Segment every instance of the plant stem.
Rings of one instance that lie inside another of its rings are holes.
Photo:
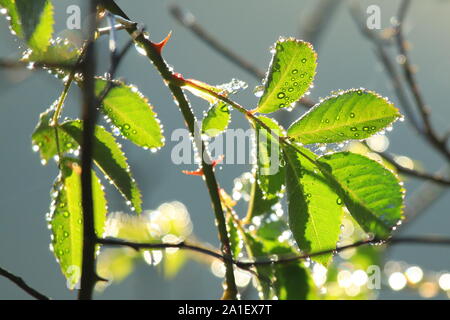
[[[83,128],[81,150],[81,161],[82,169],[81,176],[83,219],[83,249],[82,262],[81,287],[78,297],[81,300],[91,300],[95,284],[98,279],[95,269],[95,251],[97,242],[97,238],[95,233],[94,208],[93,204],[92,183],[93,143],[93,139],[96,121],[97,120],[96,99],[94,91],[94,79],[96,67],[94,34],[96,23],[97,1],[91,0],[89,7],[89,38],[86,51],[86,56],[81,66],[83,81],[82,91],[83,99],[82,113],[83,123]]]
[[[143,33],[138,30],[136,22],[126,27],[127,32],[134,38],[135,42],[143,48],[151,61],[159,72],[164,81],[168,84],[169,89],[176,100],[189,130],[193,137],[197,137],[198,128],[196,128],[196,120],[188,102],[181,88],[173,81],[176,79],[164,60],[158,47],[148,40]],[[219,188],[210,159],[206,152],[202,153],[205,148],[203,141],[195,141],[197,144],[197,148],[200,153],[203,171],[207,187],[217,223],[222,252],[224,256],[231,256],[230,243],[226,226],[225,216],[221,204],[219,192]],[[235,281],[232,261],[226,260],[224,262],[226,268],[225,281],[225,290],[222,299],[237,299],[238,293]],[[120,16],[128,20],[130,20],[122,10],[112,1],[102,1],[103,6],[112,13]]]

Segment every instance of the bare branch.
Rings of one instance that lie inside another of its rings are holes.
[[[445,246],[450,245],[450,238],[436,235],[427,235],[429,236],[405,237],[401,237],[384,240],[377,239],[358,241],[354,243],[347,245],[330,249],[307,254],[285,257],[281,256],[273,257],[266,259],[260,259],[252,261],[241,261],[235,260],[229,255],[223,255],[215,251],[198,246],[182,242],[174,244],[168,243],[138,243],[120,240],[121,239],[99,239],[98,242],[104,245],[111,246],[126,246],[138,250],[144,249],[155,250],[160,250],[170,248],[176,248],[195,251],[207,255],[225,262],[229,262],[234,264],[238,267],[247,270],[252,266],[269,265],[282,264],[296,261],[305,260],[322,255],[330,254],[335,254],[349,249],[367,245],[384,245],[413,244],[436,245]]]
[[[15,275],[4,269],[0,267],[0,276],[2,276],[10,280],[11,281],[24,291],[33,297],[39,300],[50,300],[47,296],[41,293],[35,289],[31,287],[20,277]]]
[[[330,23],[334,14],[337,10],[342,1],[340,0],[320,0],[317,4],[313,11],[306,16],[301,25],[300,34],[302,39],[309,42],[313,44],[316,51],[319,45],[319,40],[323,32],[327,27]]]
[[[387,52],[385,46],[387,42],[382,39],[379,34],[368,28],[361,18],[362,15],[360,6],[358,1],[352,1],[350,8],[350,13],[353,19],[361,33],[365,37],[374,45],[375,53],[378,57],[389,77],[392,86],[403,110],[405,113],[408,120],[416,131],[420,134],[422,133],[422,127],[416,117],[409,101],[402,82],[402,78],[396,69],[396,65]]]
[[[181,7],[173,3],[170,7],[170,12],[175,19],[194,34],[211,48],[224,57],[234,63],[260,81],[265,76],[264,72],[260,70],[249,61],[239,55],[217,40],[217,37],[212,35],[197,22],[195,16],[190,12],[181,8]]]
[[[433,147],[450,161],[450,151],[446,145],[446,141],[438,136],[430,120],[430,110],[425,101],[422,95],[414,75],[410,57],[409,56],[406,42],[403,35],[403,23],[410,5],[410,0],[403,0],[400,6],[398,14],[398,23],[396,29],[396,41],[399,52],[404,58],[404,63],[402,63],[404,75],[407,84],[413,96],[424,126],[424,135]]]

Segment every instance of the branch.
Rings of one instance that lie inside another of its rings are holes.
[[[445,186],[450,186],[450,180],[444,176],[439,174],[433,174],[425,172],[415,170],[407,168],[399,164],[394,158],[391,154],[384,152],[378,152],[374,150],[369,146],[367,142],[364,142],[364,144],[370,151],[378,154],[387,160],[390,164],[394,166],[398,172],[412,177],[430,181],[437,184]]]
[[[360,6],[358,1],[354,1],[350,7],[350,13],[361,34],[365,37],[374,45],[376,53],[378,57],[389,77],[392,86],[399,101],[401,106],[413,128],[420,134],[422,133],[422,128],[414,113],[413,109],[407,97],[405,90],[403,86],[402,79],[396,68],[396,64],[393,62],[386,49],[386,41],[379,36],[380,35],[373,30],[369,29],[361,18],[362,15]]]
[[[182,242],[174,244],[166,243],[139,243],[110,238],[106,239],[98,239],[98,242],[107,246],[126,246],[138,250],[143,249],[158,250],[170,248],[175,248],[195,251],[207,255],[225,262],[233,263],[237,267],[246,270],[254,266],[282,264],[296,261],[305,260],[321,255],[334,254],[350,249],[366,245],[384,245],[411,244],[440,245],[445,246],[450,245],[450,238],[435,235],[394,238],[384,240],[377,239],[358,241],[348,245],[320,251],[312,253],[288,257],[277,256],[276,259],[270,258],[262,260],[244,261],[234,260],[231,255],[221,255],[215,251],[198,246]]]
[[[411,61],[408,53],[407,44],[403,35],[403,23],[410,5],[410,0],[403,0],[400,6],[398,14],[398,24],[396,28],[396,42],[400,53],[404,58],[403,68],[404,76],[415,101],[415,103],[421,117],[424,127],[424,135],[433,147],[450,161],[450,150],[447,148],[445,139],[439,138],[430,120],[430,111],[420,91],[419,87],[412,70]]]
[[[442,185],[438,185],[430,181],[427,181],[420,185],[418,189],[411,195],[407,201],[407,209],[405,213],[408,223],[407,225],[410,225],[412,221],[416,220],[425,210],[435,203],[439,198],[443,196],[448,189]],[[450,178],[450,165],[445,165],[437,171],[436,174],[443,177]],[[402,229],[400,230],[404,230],[405,223]]]
[[[92,293],[97,281],[103,281],[97,274],[95,268],[95,248],[98,243],[95,231],[92,192],[92,179],[91,174],[93,154],[93,140],[98,114],[98,108],[107,95],[114,86],[113,82],[109,81],[98,97],[95,96],[94,89],[94,79],[96,66],[94,50],[93,48],[95,33],[91,32],[92,37],[88,42],[88,47],[82,69],[83,81],[83,98],[84,102],[83,113],[83,138],[81,150],[82,150],[82,200],[84,224],[83,233],[83,263],[82,270],[81,289],[79,293],[79,299],[88,300],[92,299]],[[108,75],[109,79],[113,79],[119,66],[121,61],[132,45],[133,41],[129,41],[118,54],[115,32],[115,28],[112,27],[113,23],[110,21],[111,26],[110,31],[110,55],[111,63]],[[96,10],[96,5],[90,10]]]
[[[192,32],[207,45],[221,55],[260,81],[265,76],[264,72],[260,70],[249,61],[242,57],[220,42],[197,22],[195,16],[190,12],[181,8],[181,7],[176,4],[172,4],[169,9],[170,12],[175,19],[186,28]]]
[[[302,39],[309,42],[313,44],[317,52],[317,49],[319,44],[319,40],[323,32],[327,27],[331,21],[333,16],[336,12],[342,1],[330,0],[320,0],[312,12],[308,14],[302,22],[300,34]]]
[[[95,222],[93,203],[92,184],[93,140],[98,113],[96,106],[96,99],[94,89],[94,78],[96,69],[95,52],[95,37],[97,9],[97,4],[95,0],[91,0],[89,6],[89,11],[87,12],[89,27],[88,26],[89,38],[87,44],[86,55],[81,67],[82,79],[82,98],[83,102],[82,109],[83,128],[81,150],[81,164],[82,168],[81,177],[82,204],[83,214],[83,239],[82,262],[81,287],[78,297],[81,300],[91,300],[94,288],[96,283],[99,278],[95,269],[95,249],[96,245]]]
[[[162,47],[159,47],[146,38],[146,37],[138,27],[137,23],[131,22],[129,18],[117,5],[114,1],[103,1],[102,3],[104,7],[112,13],[118,15],[127,20],[126,30],[131,35],[135,42],[143,48],[151,61],[159,72],[164,81],[166,82],[179,107],[188,128],[193,137],[199,137],[194,115],[186,98],[181,88],[173,82],[177,80],[161,55]],[[202,166],[207,187],[212,202],[219,233],[219,239],[221,243],[221,249],[224,255],[230,255],[231,251],[225,219],[221,204],[219,192],[219,187],[214,174],[214,170],[207,152],[203,153],[203,150],[206,150],[203,141],[194,140],[201,155]],[[224,261],[226,269],[226,287],[223,298],[226,299],[236,299],[238,293],[234,277],[233,264],[229,261]]]
[[[49,298],[35,289],[31,287],[20,277],[15,275],[0,267],[0,275],[10,280],[11,281],[24,291],[33,297],[39,300],[50,300]]]

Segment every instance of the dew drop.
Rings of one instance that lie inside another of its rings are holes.
[[[285,93],[281,92],[279,92],[277,96],[280,100],[281,99],[285,97]]]

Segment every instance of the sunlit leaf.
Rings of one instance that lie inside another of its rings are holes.
[[[118,128],[123,136],[139,146],[145,148],[157,149],[164,145],[164,138],[162,132],[162,127],[153,110],[147,99],[135,87],[129,86],[119,81],[114,81],[113,86],[103,101],[103,106],[101,110],[111,121],[114,126]],[[95,82],[95,93],[100,96],[107,84],[107,80],[97,78]]]
[[[214,137],[218,135],[222,132],[227,129],[229,123],[231,118],[231,113],[228,105],[221,101],[219,101],[210,108],[203,119],[202,124],[202,132],[210,137]]]
[[[340,142],[353,139],[364,139],[382,130],[400,117],[399,111],[395,108],[391,102],[375,93],[364,89],[351,89],[330,97],[315,106],[294,123],[291,126],[288,130],[288,135],[298,141],[304,144]]]
[[[101,126],[96,126],[93,144],[93,158],[95,162],[102,171],[113,183],[116,187],[129,202],[132,207],[139,213],[142,211],[141,205],[142,203],[140,191],[134,179],[131,174],[126,158],[123,152],[113,136]],[[72,121],[67,121],[61,125],[61,129],[75,140],[79,146],[82,141],[82,123],[79,119]]]
[[[270,199],[279,195],[282,190],[282,187],[284,183],[284,162],[282,158],[282,154],[279,142],[276,138],[263,127],[260,124],[256,123],[257,145],[257,172],[256,176],[258,184],[265,197]],[[280,125],[274,120],[260,115],[259,120],[263,122],[275,135],[279,137],[284,136],[284,132]]]
[[[302,265],[302,261],[295,261],[291,262],[262,265],[257,265],[256,270],[259,277],[258,282],[258,290],[262,299],[272,299],[276,297],[283,300],[302,300],[307,299],[311,289],[311,283],[309,273]],[[281,259],[299,255],[286,241],[281,241],[277,238],[283,233],[281,232],[277,235],[270,231],[269,237],[265,238],[268,232],[257,232],[256,236],[249,233],[245,234],[246,243],[252,257],[258,261],[266,261],[270,257],[277,256]],[[273,222],[270,222],[266,229],[271,231]],[[274,229],[278,230],[276,225]]]
[[[97,272],[99,276],[110,281],[114,283],[119,283],[129,276],[134,269],[136,258],[139,254],[137,252],[129,248],[107,248],[109,249],[102,250],[97,260]],[[101,283],[98,283],[96,289],[101,288]]]
[[[392,230],[402,218],[403,200],[403,189],[397,176],[377,162],[360,155],[347,152],[342,152],[324,156],[318,159],[322,171],[327,177],[354,218],[365,231],[372,234],[378,238],[386,238],[390,235]]]
[[[237,259],[242,249],[242,240],[237,227],[235,220],[232,215],[233,214],[227,214],[226,220],[227,226],[228,235],[229,235],[231,254],[232,253],[234,259]]]
[[[39,51],[45,51],[49,45],[50,40],[53,32],[53,26],[54,22],[53,13],[53,7],[51,2],[47,0],[0,0],[0,6],[5,8],[10,18],[11,30],[19,37],[24,39],[32,49]]]
[[[61,153],[62,154],[72,149],[74,150],[77,148],[76,144],[70,136],[66,134],[63,130],[57,129],[53,126],[51,126],[53,116],[55,111],[54,107],[57,102],[57,100],[51,107],[41,114],[39,122],[32,135],[33,150],[39,151],[41,159],[44,164],[53,157],[58,154],[58,146]],[[56,138],[56,129],[58,131],[58,144]]]
[[[80,54],[80,49],[72,41],[71,43],[68,39],[58,38],[54,40],[52,39],[49,46],[45,52],[37,50],[30,49],[24,52],[23,56],[21,60],[32,63],[39,62],[44,62],[50,64],[58,64],[75,65],[79,58]],[[63,77],[69,74],[70,70],[69,68],[61,68],[49,67],[52,73],[54,73],[61,77]]]
[[[343,210],[341,200],[329,184],[319,169],[302,155],[291,148],[285,148],[285,157],[287,164],[286,180],[287,190],[289,221],[289,226],[298,245],[305,253],[313,253],[327,250],[334,249],[339,238],[340,229]],[[328,254],[312,257],[312,259],[327,266],[332,257],[332,254]],[[315,159],[316,155],[306,149],[302,149],[310,158]]]
[[[248,207],[247,213],[246,222],[251,222],[252,218],[258,216],[268,213],[276,213],[275,205],[280,201],[280,197],[276,197],[269,199],[264,198],[263,194],[255,178],[255,174],[250,172],[245,172],[239,177],[234,180],[233,196],[239,199],[243,198],[244,200],[249,202]],[[281,205],[279,209],[281,210]]]
[[[274,48],[274,53],[266,80],[264,92],[261,97],[256,111],[262,113],[270,113],[289,106],[301,98],[308,90],[312,84],[315,75],[317,55],[310,44],[293,38],[278,40]]]
[[[250,219],[254,217],[263,215],[269,213],[275,213],[274,207],[280,201],[280,197],[278,196],[273,197],[269,198],[265,198],[257,181],[255,181],[252,187],[252,191],[248,209],[247,216]]]
[[[48,218],[52,232],[52,249],[60,265],[62,271],[66,278],[69,288],[73,289],[79,281],[81,274],[82,253],[83,241],[83,217],[81,203],[81,167],[76,159],[65,158],[61,160],[61,172],[55,184],[52,192],[53,200]],[[107,205],[102,185],[93,171],[92,174],[92,181],[94,208],[95,228],[97,236],[101,237],[104,231],[107,208]]]
[[[188,258],[185,251],[181,250],[171,253],[165,252],[163,261],[163,265],[164,275],[167,279],[171,279],[175,277],[186,263]]]

